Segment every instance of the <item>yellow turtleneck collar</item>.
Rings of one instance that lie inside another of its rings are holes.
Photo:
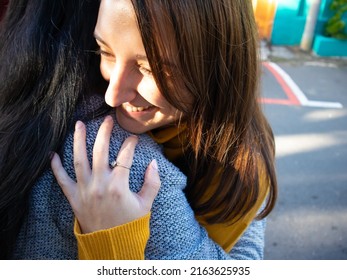
[[[157,143],[163,145],[164,151],[165,156],[171,161],[173,161],[182,156],[184,150],[187,146],[188,141],[187,132],[187,124],[183,123],[179,125],[171,125],[163,128],[155,129],[146,133]]]

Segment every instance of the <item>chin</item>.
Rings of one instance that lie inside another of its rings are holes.
[[[130,122],[119,120],[117,120],[120,127],[125,130],[133,134],[142,134],[147,132],[152,129],[143,125],[135,123],[135,124]]]
[[[132,127],[125,125],[119,124],[120,127],[128,132],[132,133],[133,134],[141,134],[145,133],[150,130],[148,129],[144,129],[133,127]]]

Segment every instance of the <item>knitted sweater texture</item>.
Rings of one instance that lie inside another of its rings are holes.
[[[141,189],[146,168],[153,158],[157,160],[162,184],[158,194],[153,204],[150,220],[150,236],[146,246],[145,255],[146,259],[263,259],[265,220],[253,221],[230,252],[226,252],[208,236],[207,230],[197,222],[183,192],[186,182],[186,177],[181,171],[164,157],[160,146],[147,135],[140,135],[138,144],[135,151],[134,159],[130,174],[129,184],[132,191],[137,192]],[[71,208],[54,177],[52,172],[49,168],[42,175],[32,189],[29,200],[29,208],[18,237],[13,255],[13,259],[78,259],[77,244],[73,229],[74,223],[74,216]],[[64,147],[62,158],[63,164],[70,177],[76,179],[73,164],[73,131],[67,137]],[[117,122],[112,131],[109,156],[110,162],[115,159],[122,143],[129,133],[120,128]],[[95,139],[103,118],[96,118],[86,123],[87,131],[87,153],[90,163]],[[78,119],[98,108],[103,101],[102,97],[95,96],[82,104],[77,111],[76,118]]]

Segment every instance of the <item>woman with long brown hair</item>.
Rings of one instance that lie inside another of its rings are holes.
[[[220,245],[232,257],[232,248],[254,218],[261,219],[268,215],[274,206],[277,194],[277,186],[274,163],[274,141],[272,132],[258,102],[259,68],[257,33],[250,1],[240,0],[197,1],[102,0],[94,33],[101,57],[100,67],[102,75],[109,83],[105,96],[106,103],[113,108],[114,118],[122,128],[134,134],[148,133],[155,141],[163,146],[165,156],[184,172],[188,180],[185,194],[197,220],[207,231],[211,239]],[[155,202],[162,205],[166,201],[156,196],[159,187],[158,166],[153,160],[147,169],[142,190],[136,193],[129,189],[134,150],[139,137],[133,136],[127,138],[113,164],[107,164],[112,158],[108,153],[114,120],[106,117],[95,140],[92,169],[89,165],[85,142],[88,132],[83,122],[76,123],[74,149],[77,183],[66,173],[57,155],[53,156],[52,167],[56,177],[74,211],[77,220],[75,230],[82,258],[117,258],[125,248],[116,240],[125,240],[125,236],[135,236],[143,227],[147,228]],[[198,245],[195,250],[189,247],[191,254],[175,253],[160,256],[172,258],[227,258],[225,254],[203,254]],[[174,240],[169,246],[159,243],[166,251],[180,245],[184,233],[168,227],[168,235]],[[132,252],[139,252],[138,256],[143,258],[148,239],[144,238],[141,242],[130,245]],[[193,235],[191,244],[198,244]],[[192,229],[197,225],[191,222]]]

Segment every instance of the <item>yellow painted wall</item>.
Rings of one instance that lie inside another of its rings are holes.
[[[259,32],[259,35],[261,39],[265,39],[270,40],[276,11],[277,5],[277,0],[252,0],[254,13],[255,13],[255,17]]]

